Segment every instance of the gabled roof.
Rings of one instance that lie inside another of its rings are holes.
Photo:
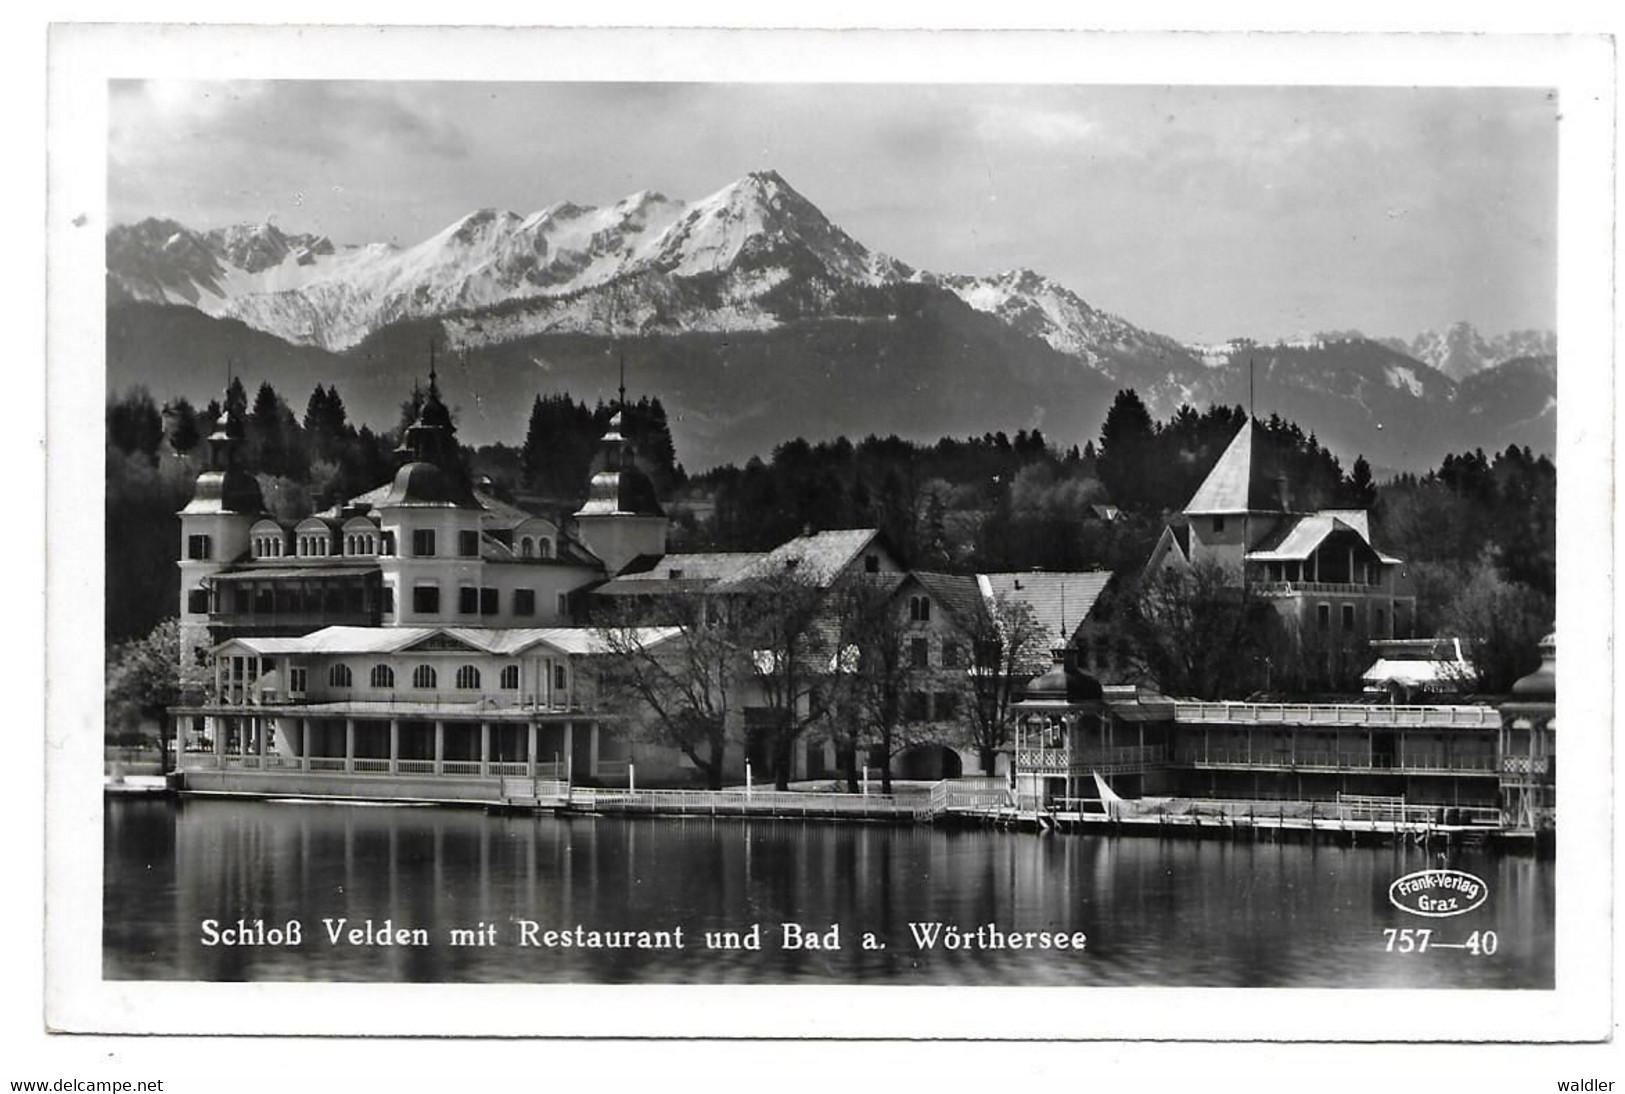
[[[1339,532],[1352,533],[1385,563],[1398,564],[1400,560],[1376,551],[1370,544],[1368,526],[1364,512],[1340,510],[1290,516],[1245,557],[1250,562],[1300,561],[1307,559],[1332,535]]]
[[[818,587],[826,587],[839,577],[879,536],[878,529],[869,528],[825,531],[798,536],[760,556],[739,573],[714,585],[718,591],[745,591],[755,582],[793,570]]]
[[[1034,571],[1028,572],[978,574],[977,580],[988,602],[999,596],[1028,605],[1045,636],[1044,659],[1048,662],[1048,648],[1069,642],[1079,626],[1087,620],[1113,576],[1109,571],[1059,572]]]
[[[954,575],[914,570],[909,576],[916,582],[964,629],[972,633],[982,629],[989,617],[988,608],[983,598],[977,578],[972,575]]]
[[[762,552],[715,552],[711,553],[677,553],[636,559],[622,572],[593,590],[593,595],[624,596],[646,596],[703,591],[721,582],[737,577],[764,557]]]

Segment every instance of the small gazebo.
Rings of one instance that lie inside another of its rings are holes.
[[[1555,826],[1556,633],[1547,636],[1540,644],[1541,666],[1513,684],[1511,700],[1500,705],[1501,724],[1500,741],[1502,806],[1505,826],[1511,830],[1538,831]]]
[[[1048,671],[1026,684],[1023,697],[1012,706],[1016,714],[1016,738],[1012,777],[1018,809],[1044,809],[1062,804],[1073,805],[1081,797],[1079,781],[1089,777],[1085,758],[1106,748],[1107,715],[1101,683],[1077,667],[1077,650],[1069,646],[1053,650],[1053,663]]]

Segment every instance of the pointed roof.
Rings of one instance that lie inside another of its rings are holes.
[[[1187,515],[1215,515],[1240,514],[1265,508],[1260,502],[1262,498],[1254,455],[1256,423],[1249,419],[1236,434],[1184,510]]]
[[[622,431],[623,421],[622,411],[617,409],[611,419],[594,462],[587,500],[576,513],[576,517],[623,516],[664,516],[651,480],[636,464],[631,444]]]

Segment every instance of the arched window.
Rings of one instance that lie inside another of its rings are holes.
[[[534,551],[534,545],[533,540],[527,536],[521,538],[521,556],[525,558],[533,557]]]
[[[925,597],[910,597],[910,620],[916,622],[928,622],[930,618],[930,600]]]
[[[477,667],[472,665],[464,665],[458,668],[455,679],[456,687],[464,690],[477,689],[480,685],[480,673]]]
[[[433,667],[425,664],[417,666],[413,671],[413,687],[421,689],[431,689],[436,687],[437,681],[437,674]]]
[[[550,540],[545,538],[540,538],[537,542],[537,546],[538,556],[545,559],[552,558],[553,556],[552,544]]]
[[[375,537],[370,532],[365,537],[365,554],[372,555],[376,553],[375,542]]]
[[[329,687],[347,689],[352,686],[352,675],[351,670],[346,664],[335,664],[330,667],[329,674]]]
[[[519,688],[519,665],[507,665],[502,670],[500,680],[500,688],[512,690]]]
[[[394,671],[390,665],[381,663],[374,666],[370,675],[370,685],[376,689],[392,689],[395,685]]]

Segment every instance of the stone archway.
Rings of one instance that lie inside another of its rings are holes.
[[[963,762],[958,753],[951,749],[937,744],[919,744],[910,747],[898,755],[893,765],[893,777],[902,780],[937,780],[947,778],[960,778],[963,774]]]

